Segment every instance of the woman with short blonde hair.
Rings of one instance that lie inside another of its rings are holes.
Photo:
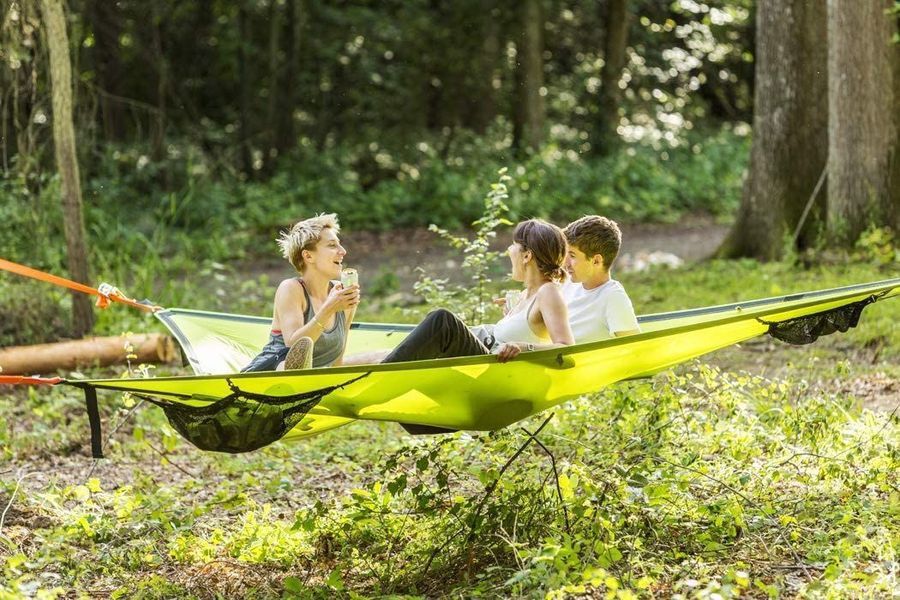
[[[303,368],[336,365],[341,363],[346,345],[348,332],[360,300],[360,290],[358,284],[344,288],[339,282],[344,258],[347,254],[338,237],[340,229],[336,214],[321,214],[314,217],[298,222],[276,240],[284,256],[300,276],[283,280],[277,288],[274,301],[272,324],[269,342],[242,372],[275,370],[284,362],[284,368]]]

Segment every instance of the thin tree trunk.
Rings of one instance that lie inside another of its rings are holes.
[[[425,87],[424,91],[425,101],[425,125],[428,130],[435,131],[442,129],[447,123],[444,112],[444,103],[443,98],[445,81],[443,63],[440,58],[431,56],[426,59],[428,67],[426,77],[423,83]],[[439,0],[429,0],[429,8],[431,15],[431,20],[436,23],[442,23],[446,17],[444,13],[444,4]]]
[[[89,278],[81,195],[79,168],[77,158],[73,118],[71,65],[64,12],[61,0],[41,0],[50,59],[50,74],[52,90],[53,125],[56,159],[61,179],[64,226],[70,275],[75,281],[88,282]],[[90,300],[87,296],[73,292],[73,328],[76,335],[81,336],[89,332],[93,326],[94,316]]]
[[[897,195],[890,185],[898,150],[896,101],[894,97],[894,80],[898,49],[891,41],[897,29],[896,17],[886,15],[886,11],[894,5],[893,0],[828,0],[829,70],[829,148],[828,229],[831,241],[851,247],[868,226],[889,226],[896,223]]]
[[[607,7],[606,26],[606,36],[604,52],[604,64],[601,76],[601,85],[598,101],[598,110],[593,148],[594,152],[601,155],[608,154],[619,138],[617,131],[619,117],[618,112],[621,96],[621,91],[618,86],[625,63],[629,21],[627,0],[610,0]]]
[[[893,116],[894,137],[900,137],[900,43],[895,34],[895,38],[893,43],[892,66],[893,88],[893,99],[891,111]],[[895,232],[900,232],[900,150],[894,145],[891,163],[891,182],[889,187],[892,191],[892,201],[894,222],[892,226]],[[894,31],[900,34],[900,12],[894,12]]]
[[[283,75],[280,80],[279,99],[275,116],[277,125],[276,132],[276,148],[279,155],[285,154],[296,146],[296,139],[294,121],[294,114],[298,100],[297,85],[300,68],[301,47],[306,15],[302,0],[287,0],[287,18],[284,24],[284,50],[285,58]]]
[[[250,110],[249,106],[250,84],[247,69],[247,46],[249,42],[249,30],[247,9],[244,1],[240,1],[238,11],[238,27],[239,31],[238,54],[239,119],[239,125],[237,129],[238,145],[240,152],[240,169],[245,174],[252,177],[254,172],[250,147],[250,127],[249,120]]]
[[[477,32],[483,35],[480,52],[476,58],[473,66],[479,79],[477,88],[479,91],[470,98],[468,109],[464,111],[470,121],[463,123],[480,133],[484,133],[496,116],[497,107],[496,92],[494,85],[495,74],[500,54],[500,45],[499,26],[497,20],[495,0],[485,1],[482,10],[489,16],[483,23],[483,31]]]
[[[521,6],[521,35],[517,50],[517,63],[516,76],[518,91],[518,98],[514,115],[514,147],[538,150],[543,142],[545,115],[543,66],[543,36],[544,22],[540,0],[524,0]]]
[[[158,3],[153,1],[151,11],[152,16],[151,31],[154,57],[157,68],[157,74],[156,99],[157,103],[156,120],[152,128],[151,149],[151,154],[154,161],[161,162],[165,155],[165,132],[167,125],[167,100],[168,78],[168,66],[164,54],[162,40],[162,22],[163,18]]]
[[[110,96],[122,96],[118,87],[121,77],[122,69],[119,57],[119,40],[121,29],[119,18],[119,9],[114,2],[107,0],[88,0],[87,9],[94,38],[93,54],[98,86],[100,93],[99,101],[104,137],[108,140],[121,141],[124,137],[125,120],[121,104]]]
[[[278,149],[279,127],[279,117],[278,112],[281,108],[282,103],[281,96],[286,92],[282,87],[282,63],[281,34],[284,24],[283,13],[278,2],[272,1],[269,8],[269,44],[268,48],[269,68],[269,89],[266,124],[268,148],[265,159],[266,172],[271,174],[275,162],[280,153]]]
[[[799,221],[825,165],[827,145],[827,59],[824,41],[826,32],[824,11],[809,0],[760,0],[757,9],[757,43],[754,108],[754,135],[749,168],[737,221],[719,251],[721,257],[752,257],[764,260],[781,258],[787,240]],[[821,223],[821,203],[813,207],[800,235],[799,244],[801,248],[811,243]]]
[[[39,167],[40,161],[39,150],[36,140],[34,120],[37,97],[38,65],[40,59],[38,48],[39,44],[35,43],[35,32],[40,30],[39,18],[36,13],[37,7],[29,3],[20,5],[20,16],[16,23],[8,26],[17,40],[15,44],[19,51],[27,54],[16,69],[7,71],[11,75],[10,92],[11,126],[15,141],[16,169],[31,191],[38,192],[28,174]],[[1,42],[8,42],[4,38]],[[10,39],[9,44],[14,45]]]

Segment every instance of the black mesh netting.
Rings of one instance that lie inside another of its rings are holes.
[[[789,343],[798,345],[811,343],[817,340],[820,336],[827,335],[840,331],[845,332],[852,327],[856,327],[863,309],[877,299],[874,295],[861,301],[816,314],[800,317],[777,323],[760,320],[769,325],[768,334],[775,338]]]
[[[274,397],[242,391],[227,379],[233,393],[209,405],[200,407],[161,401],[143,396],[139,396],[162,407],[171,425],[186,439],[201,450],[235,453],[253,451],[279,440],[303,419],[309,411],[331,392],[363,378],[367,373],[339,385],[288,396]]]

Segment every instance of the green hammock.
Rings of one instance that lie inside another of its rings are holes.
[[[280,439],[298,439],[344,425],[356,419],[390,421],[441,428],[484,431],[501,428],[560,403],[622,380],[649,375],[692,358],[766,333],[791,343],[810,343],[820,336],[855,327],[865,305],[900,293],[900,279],[719,306],[639,317],[642,334],[523,354],[503,365],[493,355],[279,372],[237,373],[267,341],[271,319],[179,309],[166,310],[156,314],[179,342],[196,375],[145,379],[113,379],[63,382],[84,388],[93,404],[92,427],[95,455],[99,454],[99,419],[96,415],[95,390],[127,391],[162,406],[174,427],[201,449],[231,452],[251,451]],[[347,353],[393,348],[414,326],[359,323],[352,326]]]

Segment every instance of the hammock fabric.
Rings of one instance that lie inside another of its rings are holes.
[[[266,318],[177,309],[162,310],[154,313],[174,335],[196,375],[145,379],[107,379],[53,382],[84,388],[89,409],[97,389],[132,393],[161,405],[175,428],[192,443],[205,450],[240,452],[254,450],[279,439],[296,440],[362,419],[399,422],[435,428],[487,431],[501,428],[558,404],[622,380],[647,376],[696,357],[766,333],[792,343],[809,343],[822,336],[856,326],[863,308],[876,300],[900,294],[900,278],[886,281],[720,306],[640,316],[642,334],[527,353],[501,365],[493,355],[277,372],[237,373],[266,342],[271,321]],[[414,326],[354,323],[347,353],[393,348]],[[94,407],[91,415],[93,455],[99,456],[99,418]]]
[[[342,386],[337,386],[280,397],[271,397],[242,391],[228,381],[233,394],[206,406],[195,406],[161,401],[139,394],[137,396],[160,406],[164,411],[170,423],[183,437],[202,450],[238,453],[255,450],[279,440],[303,419],[308,412],[324,397]],[[366,376],[362,375],[346,383],[351,383]]]
[[[770,323],[768,333],[773,337],[782,341],[797,345],[809,344],[817,340],[820,336],[832,334],[836,332],[846,332],[849,328],[857,326],[860,317],[864,308],[876,300],[874,295],[864,300],[817,314],[797,318],[778,323]]]

